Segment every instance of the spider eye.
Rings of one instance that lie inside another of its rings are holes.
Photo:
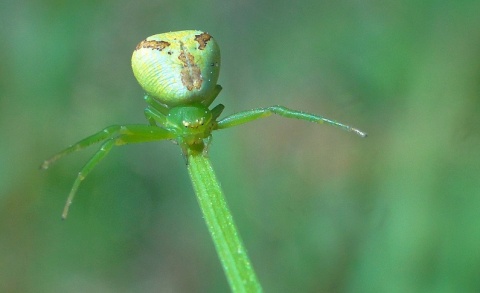
[[[205,32],[193,30],[187,30],[153,35],[140,42],[136,47],[132,56],[132,67],[134,75],[141,86],[149,95],[161,103],[170,107],[204,101],[211,96],[217,84],[220,66],[220,50],[218,45],[211,35]]]

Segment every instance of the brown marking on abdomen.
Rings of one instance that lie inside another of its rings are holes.
[[[181,79],[184,86],[190,91],[194,89],[200,89],[203,81],[201,75],[201,71],[197,64],[195,63],[194,56],[184,49],[182,44],[181,47],[181,52],[178,58],[182,63],[183,67],[181,71]]]
[[[195,39],[199,44],[198,50],[204,50],[208,42],[212,37],[207,33],[204,32],[204,33],[197,35],[195,35]]]
[[[167,47],[170,46],[170,43],[165,41],[148,40],[144,40],[138,44],[135,49],[136,50],[138,50],[142,48],[149,48],[155,50],[161,51]]]

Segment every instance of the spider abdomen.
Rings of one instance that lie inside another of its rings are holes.
[[[220,50],[218,45],[208,33],[196,30],[188,30],[186,31],[172,32],[154,35],[147,38],[138,44],[132,55],[132,69],[137,80],[147,94],[161,103],[169,107],[190,104],[197,102],[203,102],[211,97],[217,83],[220,67]]]

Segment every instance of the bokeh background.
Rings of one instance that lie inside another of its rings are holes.
[[[202,1],[106,1],[0,1],[0,292],[228,292],[228,287],[194,195],[179,148],[168,141],[115,148],[81,185],[67,221],[60,221],[61,210],[77,172],[98,147],[64,158],[46,172],[37,170],[41,162],[55,152],[109,125],[121,123],[145,123],[143,95],[130,70],[130,56],[137,43],[149,35],[175,30],[202,29],[214,35],[223,50],[220,83],[224,89],[217,101],[226,105],[225,114],[275,104],[325,115],[369,132],[367,140],[335,128],[275,117],[216,133],[209,153],[265,292],[480,292],[480,1],[316,1]]]

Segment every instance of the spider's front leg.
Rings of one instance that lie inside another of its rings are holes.
[[[353,132],[358,135],[362,137],[366,137],[368,135],[366,133],[357,129],[330,119],[321,116],[308,113],[300,111],[294,110],[281,106],[272,106],[270,107],[253,109],[237,113],[229,116],[217,122],[217,129],[222,129],[231,127],[249,122],[257,119],[262,118],[268,117],[274,114],[288,118],[299,119],[321,124],[326,123],[326,124],[338,127],[350,132]]]
[[[146,127],[150,130],[157,131],[150,128],[151,126],[143,125],[139,124],[137,125],[115,125],[107,127],[100,131],[86,138],[81,140],[58,153],[43,162],[40,167],[42,169],[48,169],[50,166],[52,164],[59,159],[69,154],[83,149],[89,146],[100,142],[118,135],[125,134],[132,134]]]
[[[64,220],[67,216],[69,207],[80,184],[88,174],[109,152],[114,145],[123,145],[133,143],[138,143],[162,140],[167,139],[172,139],[176,136],[171,132],[165,129],[154,126],[146,125],[115,125],[106,128],[101,131],[82,140],[60,152],[44,162],[41,166],[42,169],[47,169],[52,163],[66,155],[85,148],[93,144],[104,141],[101,147],[84,166],[78,174],[75,180],[67,200],[62,216]]]

